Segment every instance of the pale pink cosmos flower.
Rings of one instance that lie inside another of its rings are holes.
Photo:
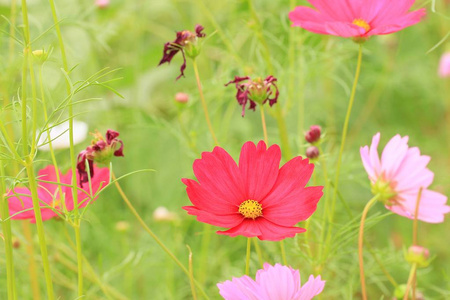
[[[373,35],[381,35],[393,33],[420,22],[421,17],[425,15],[425,9],[420,9],[412,12],[408,12],[416,0],[311,0],[307,0],[314,8],[302,6],[297,7],[289,13],[289,17],[293,24],[292,26],[298,26],[315,33],[339,36],[344,37],[360,37],[367,38]]]
[[[440,60],[439,69],[438,73],[441,78],[445,78],[450,77],[450,51],[443,54]]]
[[[325,281],[321,281],[321,276],[315,277],[311,275],[306,283],[302,287],[299,271],[279,264],[272,265],[265,263],[263,269],[257,271],[255,280],[246,275],[239,278],[233,278],[230,282],[229,280],[222,283],[217,284],[221,296],[227,300],[282,300],[286,299],[291,300],[309,300],[321,293],[325,285]]]
[[[419,205],[418,214],[418,219],[425,222],[432,223],[439,223],[444,221],[444,215],[450,212],[450,206],[446,206],[447,197],[437,192],[428,189],[432,182],[435,174],[426,167],[430,160],[429,156],[421,155],[420,150],[416,147],[409,148],[407,136],[403,137],[396,135],[388,142],[383,151],[380,159],[378,153],[378,146],[380,139],[380,133],[377,133],[373,138],[371,146],[361,147],[360,151],[362,160],[364,167],[368,174],[372,187],[372,193],[381,195],[379,200],[385,204],[386,208],[395,213],[410,219],[414,219],[419,191],[422,189]]]

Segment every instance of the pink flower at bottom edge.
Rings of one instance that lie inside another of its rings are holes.
[[[418,219],[425,222],[432,223],[439,223],[444,221],[444,215],[450,212],[450,206],[446,206],[447,197],[437,192],[428,189],[434,179],[434,174],[426,167],[430,160],[429,156],[420,155],[420,150],[416,147],[409,148],[407,136],[403,138],[399,135],[394,136],[386,145],[381,156],[381,161],[378,152],[378,146],[380,139],[380,133],[377,133],[373,138],[371,146],[367,146],[361,147],[360,151],[363,164],[369,176],[374,194],[380,194],[380,200],[385,204],[386,208],[395,213],[410,219],[414,219],[419,191],[422,187],[422,191],[418,213]]]
[[[425,14],[425,9],[421,9],[411,12],[409,10],[415,2],[414,0],[380,0],[376,1],[370,0],[307,0],[314,8],[299,6],[289,13],[289,19],[293,22],[292,26],[298,26],[315,33],[339,36],[344,37],[360,37],[367,38],[373,35],[380,35],[393,33],[418,23]]]
[[[227,300],[278,300],[282,299],[297,300],[309,300],[322,292],[326,281],[322,281],[320,276],[315,278],[312,274],[306,283],[302,285],[299,271],[279,264],[271,265],[265,262],[264,269],[257,270],[256,279],[254,280],[248,276],[244,276],[239,278],[233,278],[232,280],[217,284],[221,296]]]
[[[52,210],[46,206],[50,206],[59,211],[62,211],[62,205],[54,166],[50,165],[39,171],[37,179],[52,182],[38,182],[38,186],[37,191],[40,202],[42,219],[45,221],[58,215]],[[33,223],[36,221],[31,196],[31,191],[27,188],[15,188],[7,193],[10,215],[18,214],[12,217],[13,220],[28,219]],[[91,179],[92,194],[96,194],[108,184],[110,180],[109,176],[110,172],[108,168],[99,168],[95,166],[96,177]],[[79,208],[85,207],[90,201],[90,187],[87,183],[83,188],[83,191],[78,190],[78,198]],[[67,186],[61,187],[67,211],[71,211],[74,207],[73,204],[72,188]],[[63,184],[71,184],[72,180],[72,172],[70,169],[64,176],[59,170],[60,182]],[[79,185],[78,173],[77,175],[77,184]]]
[[[218,231],[217,233],[234,237],[240,235],[248,237],[257,237],[262,240],[270,240],[275,241],[294,236],[298,233],[305,232],[304,228],[294,227],[298,222],[308,219],[316,209],[319,200],[323,194],[321,186],[305,187],[311,177],[314,167],[308,160],[300,157],[295,157],[280,168],[281,152],[278,145],[273,145],[267,149],[265,144],[262,140],[257,146],[251,142],[245,143],[242,148],[238,165],[224,149],[217,147],[211,152],[202,152],[202,158],[195,161],[193,167],[198,182],[190,179],[182,179],[183,183],[187,186],[186,191],[193,205],[183,207],[189,214],[197,216],[198,221],[230,229],[226,231]]]

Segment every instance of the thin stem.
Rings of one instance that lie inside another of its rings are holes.
[[[22,226],[24,233],[25,238],[27,242],[26,247],[27,256],[28,262],[28,268],[31,284],[33,300],[39,300],[40,296],[39,277],[38,278],[36,263],[34,257],[34,244],[31,231],[30,224],[28,221],[23,221]]]
[[[413,245],[417,245],[418,241],[418,216],[421,198],[423,188],[421,187],[419,190],[419,191],[416,202],[415,212],[413,226]]]
[[[193,266],[193,256],[191,248],[187,245],[186,245],[189,251],[189,277],[191,290],[193,299],[196,300],[197,298],[195,287],[194,279]]]
[[[359,262],[360,272],[361,288],[361,292],[363,300],[367,300],[365,279],[364,270],[363,258],[364,228],[365,222],[369,209],[375,204],[379,197],[379,195],[377,195],[371,199],[366,205],[363,211],[360,224],[358,243],[358,252]]]
[[[119,193],[126,204],[136,218],[144,229],[155,241],[169,256],[181,269],[189,278],[190,275],[188,270],[178,259],[164,244],[156,235],[146,224],[144,220],[142,219],[137,211],[131,203],[126,195],[122,189],[114,173],[112,173],[112,178]],[[204,291],[199,283],[195,279],[195,284],[205,299],[209,299],[209,298]]]
[[[264,261],[261,248],[259,244],[257,239],[253,239],[255,250],[257,254],[259,262],[261,266],[262,269],[264,266]]]
[[[47,245],[46,245],[44,229],[42,218],[37,190],[37,185],[34,173],[34,168],[31,159],[27,157],[26,167],[29,186],[32,196],[33,208],[35,216],[37,230],[39,241],[44,272],[46,285],[47,289],[47,295],[49,300],[53,300],[54,298],[53,286],[52,281],[49,261],[48,258]]]
[[[336,202],[338,195],[338,187],[339,179],[342,157],[344,151],[345,145],[348,129],[350,117],[354,101],[362,63],[362,54],[363,46],[359,44],[359,49],[358,58],[355,77],[353,84],[352,90],[346,115],[342,134],[341,143],[338,158],[334,183],[334,188],[331,206],[329,213],[329,223],[326,242],[323,246],[329,245],[332,235],[332,230],[334,223],[334,218]]]
[[[392,276],[387,270],[386,268],[373,250],[371,246],[366,241],[364,244],[369,251],[372,256],[379,266],[381,270],[385,275],[386,277],[390,282],[393,286],[395,288],[399,287],[398,286],[398,284]]]
[[[5,251],[7,283],[7,292],[9,300],[17,299],[14,278],[14,265],[12,240],[11,225],[11,220],[9,219],[5,221],[1,220],[4,240]],[[3,217],[10,215],[9,210],[8,200],[5,196],[6,186],[4,178],[4,168],[2,162],[0,162],[0,201],[1,199],[0,208],[0,215]]]
[[[220,145],[219,144],[212,126],[209,115],[206,102],[204,96],[200,78],[197,63],[195,59],[193,59],[193,66],[197,83],[197,85],[199,92],[203,109],[205,116],[206,121],[210,132],[216,146]]]
[[[78,270],[78,297],[81,297],[80,298],[84,295],[83,288],[83,268],[82,261],[83,263],[82,246],[80,228],[81,223],[79,223],[77,227],[77,225],[73,226],[74,228],[75,233],[76,249],[77,254]]]
[[[283,264],[286,265],[287,265],[286,251],[285,249],[284,240],[281,240],[280,243],[281,252]]]
[[[403,300],[408,300],[409,296],[409,294],[411,287],[413,283],[417,268],[417,263],[414,263],[411,268],[407,284]]]
[[[249,275],[250,263],[251,245],[251,239],[253,238],[247,238],[246,258],[245,273],[245,275]]]
[[[260,107],[261,117],[263,132],[264,136],[264,140],[267,146],[268,144],[268,137],[266,123],[265,118],[264,107],[261,103]]]

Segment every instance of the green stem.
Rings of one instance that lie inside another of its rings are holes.
[[[126,204],[141,225],[144,229],[155,241],[169,256],[180,268],[189,278],[190,275],[188,270],[178,259],[164,244],[156,235],[146,224],[144,220],[142,219],[137,211],[131,203],[126,195],[122,189],[116,178],[114,173],[112,173],[112,178],[119,193]],[[209,298],[204,291],[200,284],[195,279],[195,284],[205,299],[209,299]]]
[[[189,251],[189,273],[190,285],[193,299],[196,300],[197,300],[197,297],[195,288],[193,268],[193,256],[191,248],[187,245],[186,245]]]
[[[369,209],[375,204],[379,197],[379,195],[377,195],[371,199],[366,205],[363,211],[360,224],[358,243],[358,249],[359,267],[360,271],[361,289],[362,298],[363,300],[367,300],[366,287],[364,271],[363,257],[364,229],[365,222]]]
[[[265,118],[264,107],[262,103],[260,106],[261,117],[263,132],[264,140],[267,146],[268,146],[268,137],[266,123]]]
[[[286,250],[285,249],[284,240],[281,240],[280,243],[281,252],[283,264],[287,266]]]
[[[17,299],[15,284],[14,279],[14,265],[12,239],[11,227],[11,223],[10,219],[5,221],[1,220],[4,240],[5,252],[6,265],[7,287],[7,292],[9,300]],[[3,164],[4,163],[0,162],[0,195],[1,199],[0,208],[0,216],[6,217],[10,215],[9,210],[8,200],[5,196],[6,190],[6,184],[4,179],[5,177]]]
[[[325,243],[323,243],[324,247],[329,246],[332,235],[332,231],[334,223],[334,219],[336,202],[338,195],[338,187],[339,179],[342,157],[344,151],[345,145],[348,129],[350,117],[356,93],[357,84],[359,79],[362,62],[362,53],[363,47],[360,43],[356,71],[348,107],[344,123],[342,135],[340,148],[338,158],[334,183],[334,188],[331,206],[331,208],[329,211],[329,224],[327,234],[327,238]],[[322,262],[324,259],[322,256],[321,258]],[[326,251],[321,251],[322,254]]]
[[[251,239],[253,238],[247,238],[246,258],[245,273],[245,275],[249,276],[250,263],[251,245]]]
[[[27,256],[28,264],[28,268],[31,285],[33,300],[40,300],[40,294],[39,279],[37,271],[36,262],[34,258],[34,244],[31,229],[30,223],[25,219],[22,223],[25,238],[27,242],[26,247]]]
[[[261,266],[262,269],[264,266],[264,261],[261,248],[259,244],[257,239],[253,239],[255,250],[257,254],[259,262]]]
[[[79,298],[83,297],[84,294],[83,289],[83,268],[82,264],[83,260],[82,249],[82,244],[81,240],[80,227],[81,223],[79,221],[78,225],[74,225],[75,237],[76,244],[76,248],[78,267],[78,296]]]
[[[32,160],[28,156],[26,163],[27,176],[28,178],[30,191],[31,191],[33,205],[34,215],[35,213],[36,224],[40,247],[45,279],[47,290],[47,295],[49,300],[53,300],[54,298],[53,286],[51,276],[50,266],[48,258],[47,247],[46,243],[45,238],[44,228],[41,213],[41,209],[38,196],[37,189],[37,185],[34,173],[34,169]]]
[[[416,274],[417,267],[417,263],[414,263],[411,268],[407,284],[403,300],[408,300],[410,291],[411,288]]]
[[[220,145],[219,144],[213,128],[210,119],[206,102],[204,96],[200,78],[197,63],[195,59],[193,59],[193,66],[194,70],[200,97],[207,124],[212,137],[216,146]]]

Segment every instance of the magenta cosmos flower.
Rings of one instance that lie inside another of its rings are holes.
[[[272,265],[265,263],[263,269],[257,271],[256,276],[256,281],[248,276],[244,276],[239,278],[233,278],[232,280],[217,284],[221,296],[227,300],[309,300],[321,293],[325,285],[325,281],[321,281],[321,276],[315,277],[311,275],[306,283],[301,287],[300,271],[278,264]]]
[[[293,22],[293,26],[298,26],[315,33],[339,36],[344,37],[367,38],[373,35],[381,35],[393,33],[420,22],[421,17],[425,15],[425,8],[411,12],[409,10],[415,2],[414,0],[308,0],[315,8],[299,6],[289,13],[289,18]]]
[[[189,214],[197,216],[198,221],[230,229],[226,231],[218,231],[217,233],[234,237],[240,235],[248,237],[257,237],[262,240],[278,241],[305,231],[305,229],[293,226],[297,223],[310,217],[315,210],[318,202],[322,195],[322,187],[305,187],[309,180],[314,168],[314,164],[309,164],[308,160],[297,157],[289,161],[279,170],[281,152],[278,145],[273,145],[267,149],[265,144],[262,140],[257,146],[251,142],[245,143],[242,148],[238,166],[226,151],[219,147],[214,148],[213,152],[204,152],[201,159],[194,161],[193,170],[199,182],[189,179],[182,179],[183,183],[187,186],[186,191],[193,205],[183,207]]]
[[[420,155],[420,150],[416,147],[408,148],[408,137],[394,136],[387,144],[384,149],[380,160],[377,149],[380,139],[380,133],[377,133],[373,138],[370,150],[368,146],[362,147],[360,151],[363,164],[369,176],[372,187],[372,193],[380,195],[380,200],[385,204],[386,208],[399,215],[412,219],[414,219],[419,190],[423,188],[419,205],[418,218],[419,220],[430,223],[439,223],[444,221],[444,215],[450,212],[450,206],[446,206],[447,197],[437,192],[428,189],[433,180],[434,174],[426,167],[430,160],[429,156]]]
[[[46,182],[39,182],[37,191],[40,202],[42,218],[44,221],[52,218],[58,215],[54,210],[63,212],[62,200],[64,201],[67,211],[73,210],[73,206],[72,187],[66,186],[62,186],[63,199],[61,199],[58,187],[56,174],[54,166],[48,166],[38,172],[38,180]],[[13,190],[9,191],[7,195],[9,204],[10,215],[13,215],[12,219],[18,220],[23,219],[28,219],[35,223],[35,216],[31,196],[30,189],[17,187]],[[94,165],[96,177],[91,180],[92,191],[89,185],[85,185],[83,189],[78,190],[78,198],[79,208],[85,207],[90,202],[92,197],[96,194],[108,184],[110,179],[108,168],[98,168]],[[72,183],[72,172],[70,169],[64,176],[59,170],[60,181],[62,184],[69,185]]]

